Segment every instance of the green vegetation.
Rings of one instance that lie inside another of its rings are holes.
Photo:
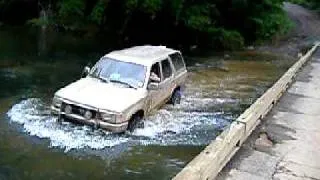
[[[202,48],[231,49],[242,48],[244,44],[272,38],[273,36],[286,33],[290,27],[290,23],[282,8],[283,0],[169,0],[55,0],[0,0],[0,22],[9,23],[19,23],[24,22],[39,26],[50,26],[55,29],[82,32],[99,32],[111,35],[122,42],[128,44],[155,43],[187,47],[195,45]],[[12,18],[12,12],[16,12],[19,7],[31,7],[29,8],[20,8],[18,13]]]

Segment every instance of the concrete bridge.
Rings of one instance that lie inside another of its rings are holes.
[[[261,124],[248,139],[231,161],[226,166],[217,179],[240,180],[267,180],[271,179],[288,180],[311,180],[320,179],[320,49],[318,49],[310,60],[310,61],[297,76],[296,80],[280,100],[278,104],[274,107],[268,116],[263,120]]]
[[[311,50],[294,65],[261,97],[249,108],[226,130],[180,172],[174,179],[179,180],[194,179],[242,180],[268,180],[272,179],[287,180],[311,180],[320,179],[320,49],[317,43]]]

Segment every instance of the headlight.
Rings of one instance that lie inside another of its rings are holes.
[[[55,96],[52,101],[52,105],[57,108],[60,108],[62,103],[62,99],[61,99],[56,96]]]
[[[97,117],[103,121],[115,124],[117,123],[121,123],[124,122],[124,116],[120,113],[113,112],[107,111],[99,111],[99,116]]]
[[[84,117],[88,120],[92,118],[93,116],[92,112],[88,110],[88,111],[85,112]]]
[[[111,123],[116,123],[117,121],[117,116],[116,114],[112,114],[107,112],[100,112],[100,117],[102,120],[103,121]]]

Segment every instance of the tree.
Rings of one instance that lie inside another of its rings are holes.
[[[219,48],[230,49],[242,47],[246,43],[250,43],[262,39],[269,39],[276,34],[285,33],[288,29],[290,24],[286,15],[282,10],[283,0],[58,0],[54,1],[46,0],[37,0],[42,4],[49,4],[52,11],[48,24],[60,27],[67,30],[78,31],[85,31],[93,26],[97,27],[101,32],[114,35],[120,40],[124,40],[128,43],[136,44],[143,43],[151,43],[189,46],[194,45],[205,48]],[[0,0],[0,10],[5,9],[13,13],[14,9],[13,2],[24,2],[27,0]],[[36,24],[44,21],[39,21],[39,8],[39,3],[33,3],[37,10],[33,19],[31,23]],[[312,0],[312,3],[319,4],[317,0]],[[8,9],[8,4],[12,5]],[[36,0],[28,0],[32,2]]]

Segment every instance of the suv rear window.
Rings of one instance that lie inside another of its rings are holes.
[[[171,55],[169,55],[176,70],[177,71],[178,71],[185,68],[185,65],[182,57],[180,53],[175,53]]]

